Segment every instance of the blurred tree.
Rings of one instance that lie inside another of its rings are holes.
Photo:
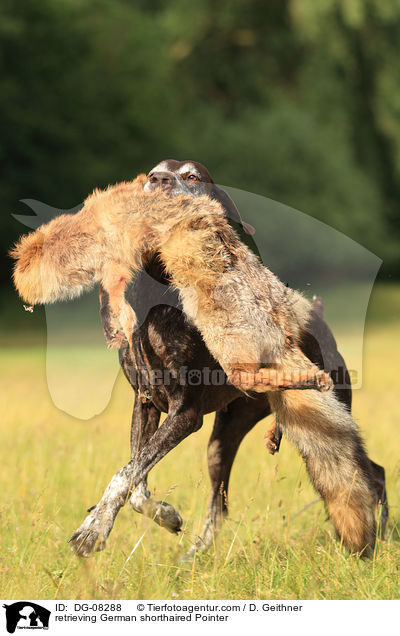
[[[193,158],[207,164],[217,181],[276,198],[337,227],[385,258],[391,271],[400,274],[397,255],[400,242],[398,199],[400,187],[400,98],[398,42],[400,34],[400,0],[269,0],[198,1],[190,6],[185,0],[126,1],[120,0],[3,0],[0,9],[0,119],[1,123],[0,242],[3,253],[23,229],[10,216],[11,212],[27,212],[16,203],[22,198],[35,198],[62,208],[74,207],[93,187],[132,177],[166,157]],[[9,278],[9,264],[0,271],[4,281]]]
[[[398,53],[398,44],[400,36],[400,0],[326,0],[322,3],[316,3],[309,0],[291,0],[290,9],[294,27],[307,52],[303,60],[301,94],[306,98],[308,105],[317,109],[325,120],[329,118],[341,134],[345,134],[352,149],[355,162],[376,186],[382,197],[380,212],[385,223],[388,236],[387,254],[396,273],[400,274],[400,264],[397,256],[400,237],[400,214],[398,202],[400,197],[400,59]],[[316,86],[315,81],[325,74],[325,80]]]

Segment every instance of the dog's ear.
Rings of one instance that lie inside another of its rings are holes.
[[[212,198],[220,202],[226,212],[227,219],[233,227],[238,233],[241,239],[252,251],[260,260],[262,262],[261,254],[260,253],[253,238],[255,230],[251,225],[244,222],[241,217],[238,209],[229,195],[221,188],[212,183],[211,198]]]
[[[235,204],[231,198],[223,189],[216,185],[212,184],[211,194],[211,198],[219,201],[224,208],[227,214],[227,218],[239,224],[246,234],[251,236],[255,234],[255,230],[253,226],[243,221],[241,217],[238,209]]]

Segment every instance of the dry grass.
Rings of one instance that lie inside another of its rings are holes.
[[[398,527],[400,519],[400,438],[398,420],[398,370],[400,318],[390,316],[400,297],[399,287],[377,289],[374,301],[379,307],[379,319],[374,320],[374,304],[366,333],[364,387],[355,392],[354,412],[364,434],[370,456],[386,468],[391,511],[390,527],[386,544],[378,543],[374,559],[365,562],[347,554],[335,539],[321,502],[305,507],[316,498],[297,453],[284,441],[278,456],[271,458],[263,447],[263,436],[268,423],[263,421],[245,438],[233,470],[230,493],[230,516],[214,549],[184,567],[179,567],[179,557],[200,531],[208,499],[208,481],[205,450],[213,419],[207,416],[202,430],[188,438],[152,471],[149,485],[158,498],[166,498],[179,509],[185,520],[184,532],[177,538],[127,508],[121,511],[105,551],[86,561],[72,556],[66,540],[83,519],[87,507],[97,502],[111,475],[127,461],[130,418],[133,395],[123,376],[119,376],[107,409],[89,421],[78,420],[56,409],[48,395],[44,346],[3,349],[0,362],[4,377],[1,405],[3,416],[1,435],[2,460],[0,470],[2,489],[1,518],[0,597],[11,599],[24,598],[168,599],[260,598],[391,599],[399,597],[400,542]],[[346,349],[346,338],[344,333],[338,342]]]

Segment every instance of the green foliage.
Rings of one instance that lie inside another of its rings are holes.
[[[3,253],[23,229],[9,214],[26,210],[17,204],[20,198],[35,198],[66,209],[80,202],[93,187],[129,178],[167,157],[194,158],[207,164],[218,182],[262,193],[324,220],[374,251],[387,261],[387,272],[397,273],[399,235],[400,153],[400,103],[398,42],[400,33],[400,3],[377,0],[326,0],[316,3],[309,0],[235,0],[227,4],[201,0],[189,6],[184,0],[127,3],[123,0],[71,0],[61,3],[51,0],[4,0],[0,9],[0,116],[1,120],[0,243]],[[9,278],[8,268],[2,269],[2,277]]]

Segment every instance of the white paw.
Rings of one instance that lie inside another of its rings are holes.
[[[71,549],[77,556],[86,557],[91,556],[93,552],[103,550],[105,546],[108,536],[112,528],[114,520],[114,515],[102,513],[95,507],[86,518],[79,528],[73,534],[68,541],[71,545]]]

